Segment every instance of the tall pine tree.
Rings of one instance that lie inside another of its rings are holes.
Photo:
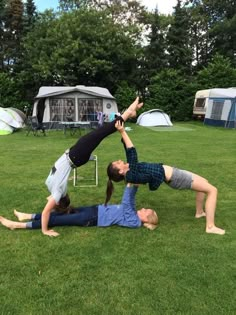
[[[167,28],[162,24],[161,18],[166,18],[164,17],[159,15],[159,14],[157,7],[152,15],[151,13],[151,21],[150,26],[151,30],[148,36],[148,38],[149,44],[147,45],[145,54],[146,56],[146,68],[149,74],[148,76],[151,77],[159,72],[167,66],[166,45],[165,37]]]
[[[190,44],[189,21],[189,17],[187,11],[185,7],[181,7],[181,0],[178,0],[173,15],[173,20],[170,26],[169,31],[167,35],[167,44],[169,67],[175,69],[180,70],[184,73],[189,74],[191,73],[192,63],[192,52]]]
[[[14,66],[19,57],[20,53],[20,42],[22,37],[23,31],[23,12],[24,8],[22,0],[11,0],[7,2],[5,9],[4,24],[4,32],[3,36],[4,50],[5,57],[4,58],[4,67],[10,71]]]

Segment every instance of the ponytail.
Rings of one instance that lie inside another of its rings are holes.
[[[124,175],[120,174],[118,169],[114,168],[112,162],[108,164],[107,170],[107,174],[109,179],[108,179],[106,192],[106,196],[105,205],[107,205],[107,204],[111,198],[112,194],[114,190],[114,188],[112,180],[116,182],[119,182],[125,179]]]
[[[105,205],[107,205],[107,204],[111,198],[112,194],[114,190],[114,188],[113,183],[111,179],[108,179],[107,184],[106,192],[106,196]]]

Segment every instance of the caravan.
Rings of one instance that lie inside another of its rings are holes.
[[[236,122],[235,114],[236,88],[216,88],[212,89],[199,91],[196,94],[193,110],[193,114],[194,118],[199,118],[204,119],[204,124],[217,126],[221,126],[229,128],[235,128],[235,120]]]
[[[209,88],[208,90],[201,90],[196,92],[193,109],[193,118],[195,119],[199,119],[203,120],[204,119],[206,110],[209,97],[210,92]]]

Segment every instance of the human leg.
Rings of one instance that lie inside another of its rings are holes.
[[[51,214],[49,220],[48,226],[50,227],[61,226],[97,226],[98,206],[94,205],[96,206],[81,207],[77,208],[75,213],[65,214],[60,214],[62,213],[57,214],[56,212]],[[27,225],[28,228],[37,229],[41,228],[41,221],[39,218],[38,220],[30,222],[30,225]]]
[[[207,216],[206,215],[204,211],[204,205],[205,197],[205,193],[200,192],[196,192],[196,209],[195,218],[199,218]]]
[[[16,210],[14,210],[14,214],[17,218],[19,222],[20,221],[31,220],[32,219],[32,215],[34,214],[32,214],[20,212]]]
[[[143,105],[143,103],[139,103],[139,97],[137,97],[133,103],[123,112],[121,116],[125,122],[128,118],[135,117],[136,115],[137,110],[139,110]]]
[[[167,183],[169,186],[175,189],[188,189],[192,188],[192,185],[194,176],[198,176],[197,175],[191,172],[173,167],[172,170],[172,174],[170,179]],[[204,213],[203,206],[205,197],[205,193],[201,192],[196,192],[196,210],[195,217],[198,218],[205,216],[205,211]],[[165,167],[165,174],[166,172],[166,165]],[[206,180],[203,177],[202,180]]]
[[[0,217],[0,223],[4,226],[12,230],[17,229],[26,229],[26,223],[22,222],[18,222],[9,220],[1,216]]]
[[[81,211],[75,213],[67,214],[59,216],[54,217],[52,221],[49,220],[49,226],[97,226],[98,210],[99,209],[95,206],[93,207],[85,207],[83,210],[81,207]]]
[[[215,212],[217,200],[217,192],[218,194],[217,188],[212,185],[204,178],[200,176],[194,174],[193,179],[192,185],[192,189],[197,192],[204,193],[206,194],[205,210],[206,212],[206,232],[209,233],[222,235],[225,234],[225,230],[222,229],[215,226]]]
[[[116,131],[115,125],[117,120],[127,121],[127,119],[136,115],[136,110],[142,107],[142,103],[139,103],[138,98],[137,98],[121,116],[122,117],[118,117],[113,121],[105,124],[101,127],[87,134],[80,138],[74,146],[70,148],[69,153],[70,160],[74,163],[74,165],[78,167],[86,163],[89,159],[92,153],[95,149],[101,142],[102,140]]]

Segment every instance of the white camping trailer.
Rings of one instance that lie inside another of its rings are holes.
[[[235,88],[216,88],[212,89],[202,90],[196,92],[193,108],[193,118],[198,119],[204,119],[208,106],[209,102],[211,103],[213,99],[225,100],[232,97],[232,96],[236,90]]]

